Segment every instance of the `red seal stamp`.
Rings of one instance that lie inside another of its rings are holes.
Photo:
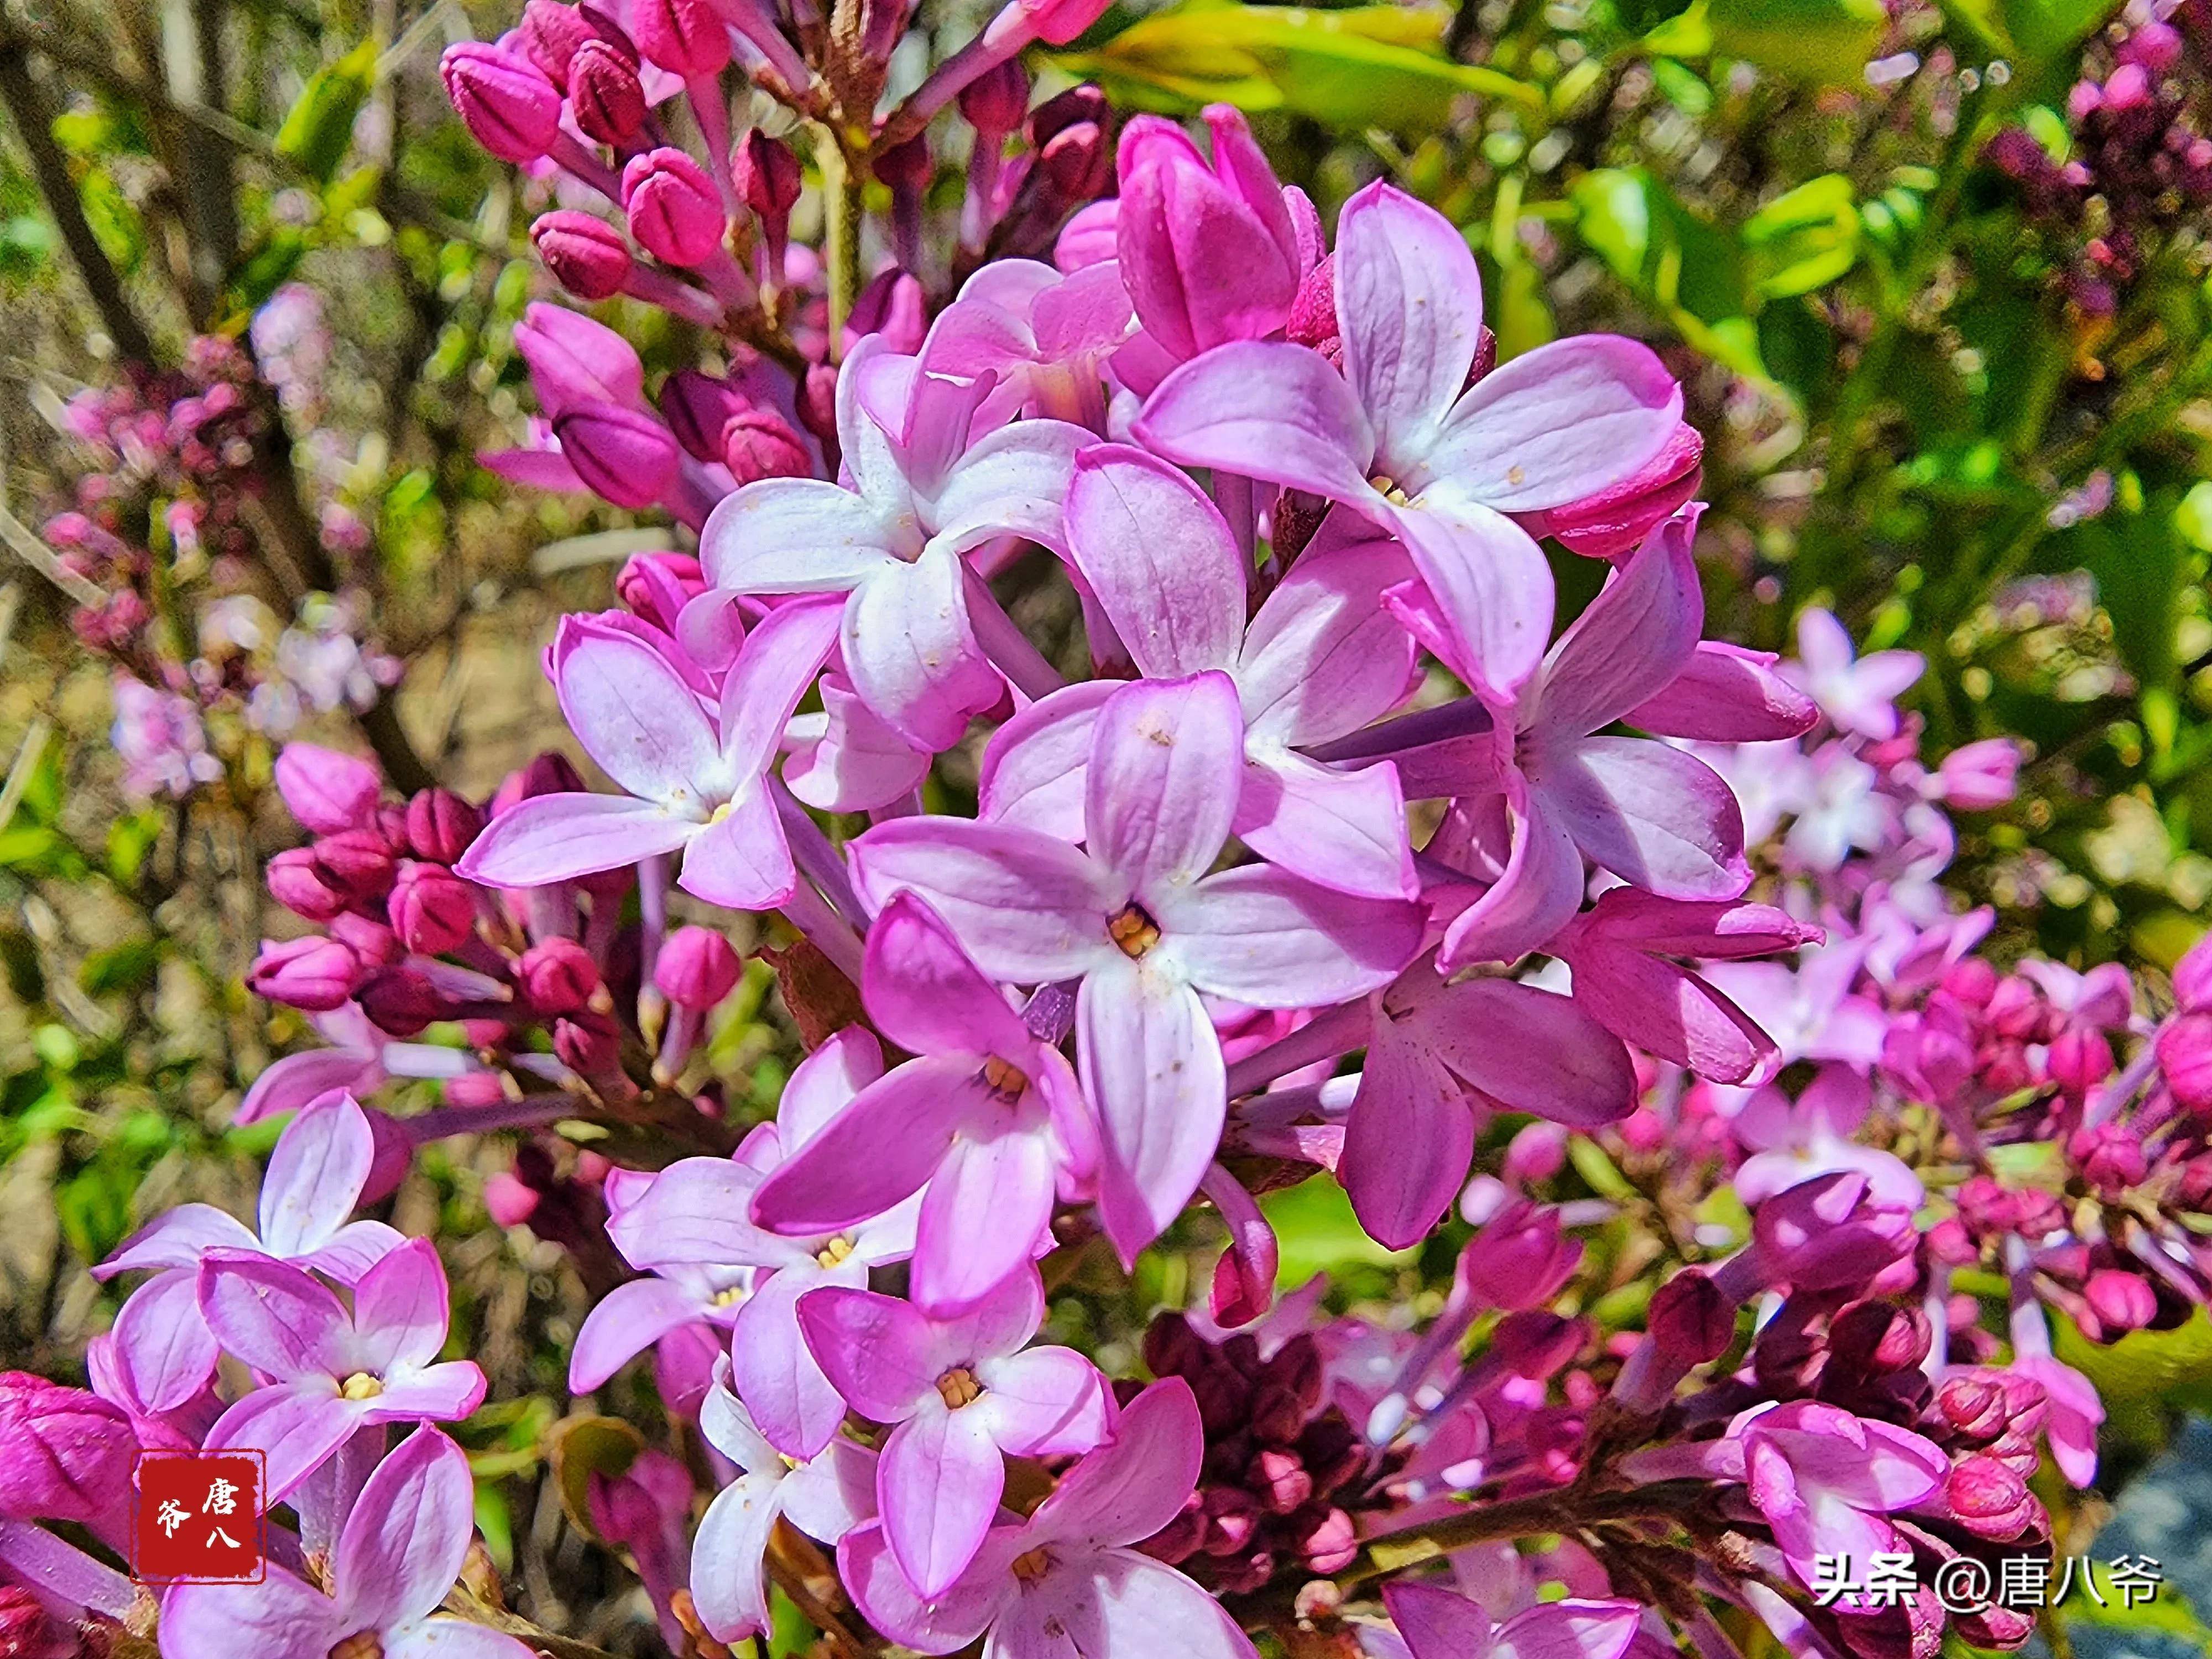
[[[259,1449],[210,1449],[198,1451],[143,1451],[137,1462],[132,1521],[132,1573],[143,1583],[258,1583],[265,1579],[264,1457]]]

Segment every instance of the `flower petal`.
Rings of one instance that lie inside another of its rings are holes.
[[[1548,768],[1531,793],[1541,797],[1545,816],[1556,818],[1589,859],[1640,889],[1667,897],[1696,900],[1733,899],[1749,885],[1741,809],[1729,785],[1696,757],[1664,744],[1637,738],[1588,738]]]
[[[1465,387],[1481,329],[1482,284],[1474,257],[1462,234],[1437,211],[1380,179],[1347,200],[1340,216],[1334,267],[1334,299],[1343,348],[1344,375],[1375,428],[1376,453],[1385,469],[1418,463],[1433,445],[1444,417]]]
[[[1005,1462],[983,1420],[969,1410],[949,1410],[938,1401],[896,1428],[884,1446],[878,1473],[878,1496],[885,1535],[901,1568],[923,1598],[933,1600],[949,1589],[974,1559],[989,1530],[1005,1487]]]
[[[474,1533],[474,1484],[466,1457],[448,1437],[428,1426],[416,1430],[382,1460],[362,1488],[337,1545],[333,1564],[337,1600],[359,1628],[381,1630],[420,1619],[440,1606],[458,1577]]]
[[[1138,448],[1106,443],[1088,448],[1078,459],[1066,503],[1069,558],[1106,613],[1139,670],[1149,678],[1172,678],[1234,665],[1243,630],[1247,589],[1245,560],[1219,512],[1183,471]]]
[[[351,1324],[336,1296],[297,1267],[254,1255],[214,1253],[203,1259],[198,1269],[198,1299],[204,1318],[224,1349],[257,1370],[281,1379],[336,1375],[349,1358]]]
[[[711,586],[744,593],[845,592],[895,560],[890,550],[894,529],[884,512],[864,496],[819,480],[774,478],[748,483],[715,505],[701,532],[701,561]]]
[[[1419,904],[1339,893],[1269,866],[1247,866],[1206,878],[1159,916],[1173,959],[1190,982],[1201,989],[1259,1008],[1302,1008],[1336,1002],[1378,988],[1394,977],[1418,951],[1425,917]]]
[[[918,1054],[1020,1056],[1034,1039],[999,989],[969,960],[948,927],[917,894],[896,895],[878,914],[868,939],[863,994],[870,1017],[886,1037]]]
[[[198,1310],[197,1268],[181,1267],[165,1271],[137,1289],[125,1302],[113,1326],[113,1359],[125,1371],[136,1403],[149,1414],[175,1410],[200,1393],[214,1375],[219,1358],[218,1341]]]
[[[990,706],[1000,696],[1000,682],[976,641],[968,615],[962,564],[957,555],[933,549],[910,565],[894,562],[855,588],[843,614],[842,647],[845,672],[867,705],[908,740],[934,753],[960,741],[972,716]]]
[[[680,848],[702,830],[700,822],[674,816],[656,803],[625,797],[564,792],[525,799],[493,819],[454,867],[464,878],[497,888],[522,889],[542,886],[626,866]]]
[[[978,783],[978,816],[984,820],[1026,828],[1073,843],[1084,840],[1083,814],[1089,761],[1097,710],[1122,684],[1110,678],[1079,681],[1052,693],[1007,720],[993,736],[986,749]]]
[[[1014,1455],[1049,1456],[1090,1451],[1108,1438],[1113,1425],[1113,1402],[1102,1375],[1086,1357],[1066,1346],[1043,1346],[978,1364],[976,1374],[986,1388],[982,1397],[955,1415],[972,1413],[986,1425],[993,1441],[1006,1453]]]
[[[769,1630],[770,1615],[764,1559],[770,1536],[780,1514],[779,1492],[785,1478],[781,1465],[742,1475],[716,1495],[698,1526],[692,1544],[690,1583],[702,1624],[716,1640],[727,1644]]]
[[[1127,1264],[1177,1217],[1194,1193],[1217,1150],[1225,1115],[1225,1068],[1218,1038],[1195,993],[1177,979],[1126,959],[1087,975],[1077,998],[1079,1063],[1085,1092],[1099,1109],[1102,1132],[1101,1206],[1107,1232]]]
[[[225,1655],[323,1654],[352,1632],[337,1603],[287,1571],[271,1568],[264,1582],[250,1584],[184,1584],[174,1587],[161,1599],[161,1640],[165,1650],[200,1659]]]
[[[1040,1131],[1010,1127],[991,1137],[962,1135],[945,1152],[923,1200],[909,1276],[909,1293],[916,1305],[934,1316],[949,1316],[968,1311],[1031,1260],[1050,1223],[1055,1189],[1052,1154]]]
[[[666,1279],[647,1276],[617,1285],[593,1305],[575,1337],[569,1365],[568,1386],[571,1395],[594,1392],[629,1360],[672,1330],[704,1318],[698,1297]]]
[[[807,1292],[797,1304],[797,1316],[808,1348],[830,1380],[853,1408],[878,1423],[902,1423],[926,1401],[935,1398],[935,1381],[948,1365],[939,1328],[905,1300],[863,1290],[827,1285]]]
[[[1195,1398],[1188,1383],[1176,1376],[1155,1382],[1121,1410],[1114,1439],[1071,1468],[1036,1512],[1031,1525],[1037,1541],[1066,1541],[1109,1547],[1133,1544],[1153,1535],[1174,1520],[1197,1483],[1205,1452],[1204,1433]]]
[[[1225,672],[1212,672],[1175,681],[1139,681],[1114,694],[1099,711],[1086,784],[1085,823],[1090,854],[1142,902],[1155,902],[1196,881],[1212,864],[1228,837],[1238,794],[1244,726],[1234,683]]]
[[[757,1224],[789,1237],[822,1236],[851,1229],[892,1208],[927,1183],[963,1128],[996,1107],[981,1081],[976,1064],[924,1057],[896,1067],[867,1087],[763,1182],[751,1203]]]
[[[355,1288],[355,1357],[361,1368],[380,1373],[398,1368],[424,1366],[434,1361],[447,1334],[449,1317],[448,1285],[434,1243],[428,1239],[413,1239],[391,1251],[364,1275]]]
[[[958,461],[927,506],[933,548],[957,554],[999,535],[1011,533],[1055,548],[1064,544],[1062,512],[1077,453],[1097,441],[1094,434],[1069,422],[1030,418],[1006,426],[978,441]]]
[[[686,842],[678,885],[700,898],[735,910],[764,910],[775,908],[791,896],[798,878],[783,829],[772,798],[756,781],[748,783],[729,804],[727,812]]]
[[[1104,932],[1110,905],[1120,902],[1091,860],[1066,843],[1024,829],[933,816],[896,819],[877,825],[850,844],[853,878],[863,899],[879,908],[900,890],[916,891],[946,921],[980,969],[996,979],[1027,985],[1074,977],[1113,948]]]
[[[335,1382],[310,1376],[297,1382],[259,1389],[247,1395],[223,1413],[208,1430],[207,1446],[263,1452],[267,1489],[262,1496],[264,1507],[281,1504],[352,1435],[367,1415],[362,1407],[338,1396]]]
[[[563,714],[585,750],[627,793],[686,812],[704,813],[726,788],[716,735],[696,694],[665,657],[639,636],[623,629],[577,626],[572,620],[555,653],[556,685]]]
[[[1394,540],[1372,540],[1302,556],[1260,608],[1246,635],[1236,674],[1251,741],[1297,746],[1322,744],[1357,731],[1405,699],[1415,660],[1414,643],[1382,602],[1385,592],[1412,579],[1414,571],[1404,548]]]
[[[1235,821],[1236,833],[1255,853],[1293,875],[1348,895],[1412,900],[1419,892],[1395,769],[1387,763],[1355,771],[1338,773],[1286,750],[1263,762],[1247,760]]]
[[[846,1414],[846,1401],[817,1363],[801,1334],[795,1304],[807,1292],[823,1285],[847,1287],[866,1284],[866,1264],[856,1257],[827,1270],[812,1264],[781,1269],[764,1280],[740,1308],[732,1330],[732,1383],[764,1437],[780,1453],[803,1460],[818,1455],[835,1436]]]
[[[1545,653],[1553,617],[1554,586],[1548,563],[1536,543],[1517,525],[1449,481],[1431,488],[1410,507],[1394,509],[1392,518],[1445,627],[1445,638],[1438,643],[1449,665],[1474,690],[1495,702],[1509,702],[1535,672]]]
[[[1319,353],[1285,342],[1243,341],[1219,346],[1178,368],[1157,388],[1131,428],[1134,442],[1180,465],[1218,468],[1363,507],[1380,501],[1368,479],[1375,453],[1375,435],[1353,391]]]
[[[1529,789],[1523,810],[1512,815],[1510,851],[1503,873],[1480,899],[1455,918],[1448,929],[1438,965],[1445,974],[1480,961],[1510,962],[1544,945],[1576,915],[1584,893],[1585,878],[1582,855],[1565,823],[1538,791]]]
[[[1704,621],[1704,602],[1692,549],[1698,513],[1694,509],[1662,523],[1610,580],[1547,655],[1530,735],[1579,738],[1595,732],[1673,684],[1691,661]]]
[[[1012,1526],[999,1527],[990,1534],[967,1575],[942,1595],[931,1599],[919,1595],[893,1556],[883,1523],[872,1522],[849,1531],[837,1547],[839,1577],[872,1626],[896,1641],[924,1654],[952,1654],[979,1638],[1015,1596],[1015,1582],[1009,1567],[1025,1543],[1026,1529]]]

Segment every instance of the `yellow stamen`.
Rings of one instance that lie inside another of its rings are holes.
[[[851,1239],[841,1235],[831,1239],[817,1255],[817,1264],[826,1268],[836,1267],[850,1258],[854,1251]]]
[[[744,1285],[732,1285],[716,1292],[713,1299],[713,1305],[717,1308],[728,1308],[743,1301],[750,1292]]]
[[[352,1374],[343,1383],[341,1392],[343,1398],[356,1401],[370,1400],[380,1396],[385,1389],[380,1378],[364,1371]]]
[[[1012,1565],[1012,1570],[1018,1580],[1024,1583],[1035,1583],[1043,1576],[1051,1565],[1051,1559],[1046,1549],[1039,1548],[1027,1553],[1017,1558]]]
[[[383,1650],[379,1632],[374,1630],[362,1632],[343,1639],[329,1650],[328,1659],[382,1659]]]
[[[981,1397],[984,1390],[971,1371],[963,1367],[949,1370],[937,1380],[936,1388],[948,1408],[956,1409],[969,1405]]]
[[[1132,903],[1109,921],[1108,931],[1114,943],[1127,956],[1133,959],[1139,959],[1159,943],[1161,931],[1157,922],[1138,905]]]
[[[1022,1071],[1000,1057],[994,1055],[986,1060],[982,1071],[982,1078],[987,1088],[1007,1103],[1013,1103],[1029,1087],[1029,1079]]]

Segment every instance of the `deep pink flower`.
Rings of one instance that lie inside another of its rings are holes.
[[[374,1651],[386,1659],[528,1659],[534,1650],[515,1638],[438,1612],[462,1568],[474,1531],[475,1486],[465,1454],[443,1434],[420,1428],[379,1465],[361,1491],[330,1559],[331,1595],[325,1595],[286,1570],[271,1565],[264,1582],[256,1584],[179,1585],[164,1598],[161,1619],[161,1652],[176,1659],[234,1659],[245,1654],[316,1656],[340,1650]]]
[[[1588,1601],[1570,1599],[1530,1607],[1495,1625],[1480,1604],[1442,1586],[1397,1580],[1385,1586],[1382,1599],[1410,1659],[1620,1659],[1634,1638],[1643,1610],[1638,1603],[1623,1600]]]
[[[1034,1036],[1005,997],[965,956],[945,924],[918,896],[902,892],[883,908],[868,937],[863,997],[877,1030],[918,1056],[867,1087],[763,1182],[752,1204],[755,1220],[781,1233],[830,1234],[889,1209],[927,1185],[909,1274],[913,1300],[929,1314],[950,1316],[969,1310],[1026,1266],[1046,1237],[1055,1198],[1086,1198],[1096,1174],[1097,1129],[1073,1069],[1057,1049]]]
[[[1171,1222],[1194,1191],[1218,1143],[1224,1110],[1225,1066],[1200,991],[1258,1007],[1301,1008],[1338,1001],[1387,983],[1418,947],[1421,914],[1415,905],[1337,894],[1263,865],[1206,875],[1228,837],[1241,782],[1243,720],[1234,682],[1218,671],[1171,682],[1143,681],[1115,691],[1098,711],[1087,766],[1084,852],[1032,829],[935,817],[879,823],[853,845],[854,876],[864,898],[880,907],[909,889],[931,903],[987,975],[1022,985],[1080,979],[1077,1018],[1081,1076],[1103,1126],[1101,1200],[1107,1229],[1127,1261]]]
[[[1206,1443],[1198,1408],[1187,1382],[1171,1378],[1153,1384],[1123,1410],[1115,1440],[1080,1462],[1027,1521],[994,1528],[965,1573],[939,1597],[921,1598],[898,1568],[880,1522],[848,1533],[837,1553],[841,1577],[871,1623],[896,1641],[927,1655],[953,1653],[988,1633],[994,1659],[1064,1659],[1067,1654],[1173,1653],[1180,1659],[1257,1659],[1252,1644],[1213,1598],[1176,1570],[1131,1547],[1176,1520],[1198,1480]]]
[[[1088,1451],[1108,1437],[1114,1423],[1114,1401],[1104,1380],[1087,1358],[1065,1346],[1026,1347],[1044,1316],[1043,1289],[1036,1268],[1024,1266],[958,1318],[934,1319],[900,1300],[855,1288],[825,1287],[807,1292],[798,1313],[810,1349],[848,1404],[866,1418],[895,1426],[882,1445],[876,1489],[885,1540],[908,1581],[926,1601],[942,1595],[968,1567],[988,1532],[1004,1491],[1004,1455],[1049,1456]]]
[[[1345,372],[1310,349],[1283,342],[1245,341],[1220,346],[1176,371],[1158,388],[1133,429],[1136,441],[1170,459],[1262,478],[1338,501],[1404,538],[1439,609],[1457,632],[1455,656],[1487,693],[1508,699],[1534,674],[1550,633],[1554,592],[1542,552],[1509,514],[1564,506],[1633,475],[1662,448],[1680,422],[1680,390],[1647,348],[1613,336],[1566,337],[1516,357],[1465,389],[1480,327],[1481,289],[1473,256],[1459,231],[1435,210],[1380,181],[1355,195],[1340,216],[1334,277]]]
[[[282,1502],[360,1428],[380,1424],[459,1419],[475,1410],[485,1394],[485,1376],[473,1361],[438,1362],[449,1326],[448,1291],[434,1244],[418,1238],[389,1250],[355,1283],[350,1311],[332,1292],[298,1267],[264,1256],[212,1249],[201,1259],[197,1284],[200,1312],[223,1349],[270,1380],[230,1407],[209,1431],[211,1445],[262,1450],[266,1458],[268,1503]]]

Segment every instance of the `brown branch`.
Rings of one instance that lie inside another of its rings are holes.
[[[152,338],[125,295],[121,280],[93,232],[64,155],[52,135],[53,112],[31,70],[27,53],[16,44],[0,38],[0,104],[5,104],[29,155],[39,190],[118,352],[127,360],[151,367],[156,362]]]

